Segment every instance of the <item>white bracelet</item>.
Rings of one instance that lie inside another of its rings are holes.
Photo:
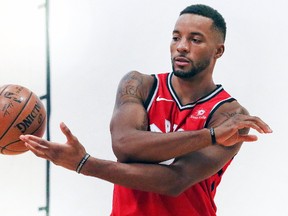
[[[81,170],[84,165],[90,156],[88,153],[86,153],[79,163],[76,169],[76,172],[79,173],[80,173]]]

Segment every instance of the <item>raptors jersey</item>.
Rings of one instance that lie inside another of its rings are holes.
[[[223,174],[230,162],[228,162],[225,166],[214,175],[205,180],[194,185],[189,188],[177,197],[172,197],[149,192],[145,192],[131,189],[116,185],[114,186],[113,207],[111,216],[216,216],[216,207],[214,201],[215,192]],[[207,126],[212,115],[220,105],[234,100],[219,84],[215,90],[193,103],[183,105],[178,98],[171,83],[173,73],[160,74],[155,75],[155,83],[145,104],[149,119],[150,131],[157,132],[166,133],[178,131],[198,130],[207,127]]]

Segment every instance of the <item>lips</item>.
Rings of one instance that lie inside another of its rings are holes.
[[[174,63],[178,66],[183,66],[181,67],[186,66],[190,64],[190,60],[188,58],[184,57],[175,57],[174,59]]]

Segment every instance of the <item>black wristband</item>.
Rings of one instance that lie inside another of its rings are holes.
[[[215,132],[213,127],[210,128],[210,133],[212,141],[212,144],[215,145],[217,143],[216,140]]]
[[[86,162],[90,156],[88,153],[86,153],[79,163],[76,169],[76,172],[79,173],[80,173],[81,170],[83,166]]]

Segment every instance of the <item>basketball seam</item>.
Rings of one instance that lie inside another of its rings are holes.
[[[28,150],[28,149],[23,151],[19,151],[15,150],[7,149],[7,147],[17,142],[22,141],[19,139],[14,141],[10,143],[9,143],[4,146],[1,147],[0,145],[1,151],[2,152],[0,153],[5,154],[4,151],[17,152],[24,152]],[[42,126],[46,119],[46,114],[44,118],[43,119],[43,120],[36,129],[32,132],[31,133],[32,135]]]
[[[6,86],[5,87],[1,92],[0,95],[2,95],[2,94],[9,85],[8,85]]]

